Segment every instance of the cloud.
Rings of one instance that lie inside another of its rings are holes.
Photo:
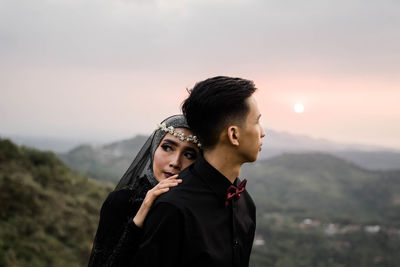
[[[193,1],[104,1],[23,1],[3,0],[1,16],[1,36],[2,44],[0,54],[10,64],[54,66],[84,66],[92,68],[122,68],[155,70],[166,68],[180,70],[182,65],[189,67],[215,65],[222,68],[228,64],[240,64],[257,67],[274,68],[300,68],[315,71],[323,69],[329,72],[339,72],[384,74],[397,73],[399,69],[400,21],[397,15],[399,4],[395,1],[306,1]]]

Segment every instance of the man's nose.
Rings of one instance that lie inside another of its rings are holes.
[[[265,137],[266,133],[264,128],[262,126],[261,128],[261,138]]]

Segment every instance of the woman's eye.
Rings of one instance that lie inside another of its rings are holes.
[[[194,153],[187,152],[185,153],[184,154],[184,155],[186,158],[191,160],[196,159],[196,156],[198,156]]]
[[[164,144],[162,145],[161,146],[164,151],[170,152],[168,151],[172,151],[172,147],[170,145]]]

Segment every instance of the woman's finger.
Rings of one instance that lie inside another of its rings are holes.
[[[160,182],[160,183],[155,186],[155,188],[161,188],[175,186],[182,182],[182,180],[180,179],[174,179],[166,181],[164,180]]]
[[[171,181],[167,183],[160,183],[152,189],[147,192],[145,199],[149,200],[152,202],[153,202],[155,198],[156,198],[163,193],[167,192],[169,189],[169,188],[177,186],[180,182],[178,181]]]
[[[152,201],[156,199],[159,195],[168,191],[169,191],[169,190],[171,186],[167,186],[169,187],[156,188],[151,192],[150,192],[149,196],[147,196],[145,197],[150,199],[149,200],[151,199]]]
[[[150,207],[157,197],[166,192],[169,191],[169,187],[165,187],[167,188],[162,188],[150,191],[149,190],[147,195],[146,193],[146,196],[143,202],[142,207],[143,205],[149,207]]]
[[[164,179],[158,183],[160,184],[167,183],[171,181],[180,181],[181,183],[182,179],[177,179],[178,176],[176,174],[174,177],[170,177],[166,179]]]
[[[172,182],[160,184],[155,187],[157,189],[169,187],[173,187],[178,185],[179,183],[174,181],[170,181]]]
[[[168,191],[169,191],[170,188],[168,187],[166,188],[159,189],[154,191],[153,194],[154,200],[160,195]]]
[[[169,189],[169,188],[177,186],[178,184],[182,182],[182,180],[173,178],[173,179],[168,178],[163,180],[153,188],[147,192],[144,202],[146,202],[147,205],[151,205],[156,198],[160,195],[170,190]]]

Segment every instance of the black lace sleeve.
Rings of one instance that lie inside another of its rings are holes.
[[[143,235],[143,230],[135,225],[132,219],[129,220],[121,237],[113,252],[109,258],[104,266],[108,267],[127,266],[129,265],[129,263],[138,250],[139,245],[141,239]]]
[[[133,223],[132,219],[136,214],[147,192],[152,187],[145,178],[139,179],[133,188],[126,188],[116,191],[111,192],[103,204],[101,209],[98,229],[95,238],[91,255],[89,261],[88,267],[100,267],[125,266],[129,264],[130,258],[132,258],[137,249],[138,243],[141,238],[142,230]]]

